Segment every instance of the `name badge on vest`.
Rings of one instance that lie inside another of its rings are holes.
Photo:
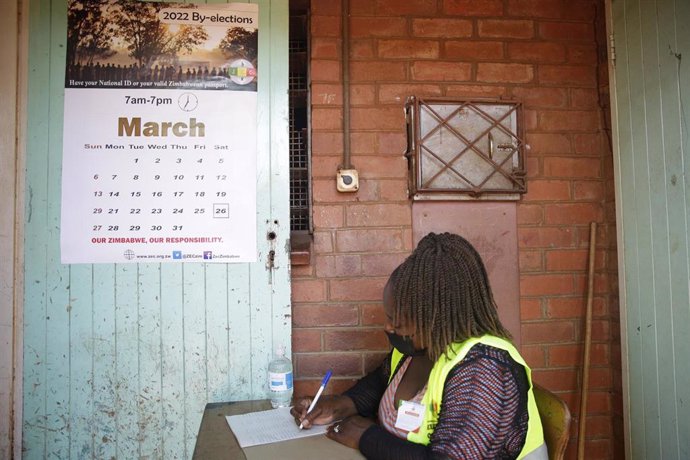
[[[416,432],[422,424],[425,410],[424,406],[415,402],[409,401],[401,401],[400,405],[397,412],[397,417],[395,425],[395,428],[410,432]]]

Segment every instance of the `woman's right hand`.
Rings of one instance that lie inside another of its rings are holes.
[[[294,418],[297,425],[302,424],[304,429],[308,429],[315,425],[326,425],[349,416],[357,413],[354,403],[349,397],[340,395],[329,395],[320,397],[316,405],[312,411],[307,414],[307,411],[312,401],[313,397],[305,397],[297,399],[291,409],[291,414]]]

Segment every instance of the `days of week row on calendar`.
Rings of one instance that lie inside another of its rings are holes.
[[[84,150],[99,150],[103,149],[108,150],[124,150],[128,149],[133,150],[143,150],[147,148],[152,151],[159,150],[196,150],[198,151],[207,150],[208,146],[212,150],[229,150],[229,145],[217,144],[210,146],[203,144],[194,144],[190,146],[182,144],[171,143],[159,144],[148,144],[144,145],[140,144],[125,144],[127,145],[106,143],[107,144],[99,144],[85,143],[83,146]]]

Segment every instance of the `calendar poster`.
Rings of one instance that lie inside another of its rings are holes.
[[[253,4],[200,5],[112,0],[78,0],[69,3],[65,88],[61,220],[61,262],[68,263],[213,262],[253,262],[257,258],[256,223],[257,132],[256,127],[257,86],[258,6]]]

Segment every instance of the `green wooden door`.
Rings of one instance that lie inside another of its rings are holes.
[[[616,59],[614,71],[614,107],[616,151],[615,155],[619,241],[622,311],[624,388],[626,404],[627,446],[632,459],[690,459],[690,244],[690,111],[690,29],[686,26],[690,15],[690,3],[686,0],[613,0],[611,4]]]
[[[60,263],[60,207],[64,81],[67,3],[59,0],[31,0],[30,7],[26,193],[23,413],[23,448],[27,458],[190,458],[206,402],[266,398],[266,367],[277,344],[290,346],[289,240],[287,88],[288,0],[258,0],[260,29],[259,38],[258,136],[257,219],[258,262],[247,264],[94,264],[64,265]],[[267,264],[270,250],[275,253],[272,269]]]

